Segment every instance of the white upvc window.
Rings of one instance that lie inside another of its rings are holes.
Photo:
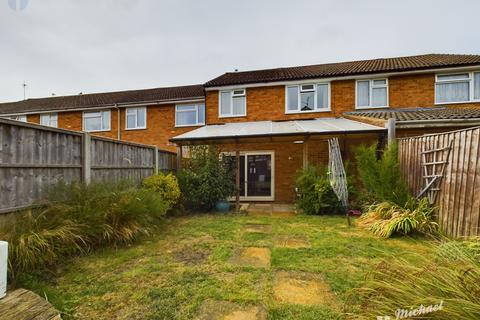
[[[176,105],[175,114],[175,126],[177,127],[192,126],[205,125],[205,103],[199,103],[197,104],[182,104]]]
[[[457,103],[479,101],[480,101],[480,72],[462,72],[464,73],[436,74],[435,93],[435,104]]]
[[[219,103],[219,117],[231,117],[246,116],[246,89],[233,89],[235,90],[220,91],[219,96],[220,94]]]
[[[27,122],[27,116],[25,115],[17,115],[15,116],[11,116],[7,117],[7,119],[19,121],[23,122]]]
[[[308,84],[290,85],[286,86],[286,113],[294,113],[313,112],[330,111],[330,83],[318,83],[316,84]]]
[[[367,80],[357,80],[356,85],[356,109],[369,108],[381,108],[388,107],[388,79],[369,79]]]
[[[47,114],[41,114],[40,117],[40,124],[46,126],[58,128],[58,117],[57,113],[49,113]]]
[[[101,111],[83,112],[83,130],[89,132],[109,131],[111,127],[111,114],[110,110],[105,111]]]
[[[147,111],[146,107],[137,107],[135,108],[126,108],[125,115],[126,116],[125,125],[127,130],[144,129],[146,128],[147,115]]]

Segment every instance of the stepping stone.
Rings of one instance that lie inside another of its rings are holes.
[[[269,248],[253,247],[244,247],[242,248],[238,248],[230,259],[229,262],[240,266],[244,266],[264,268],[270,268],[270,260],[271,256]]]
[[[296,213],[292,211],[293,212],[278,211],[274,211],[270,214],[274,217],[295,217],[296,215]]]
[[[271,225],[261,224],[254,224],[250,223],[245,225],[245,232],[256,233],[267,233],[271,232],[272,228]]]
[[[307,237],[302,235],[294,236],[282,235],[280,236],[276,236],[274,239],[274,245],[275,247],[286,248],[291,248],[295,249],[300,248],[310,248],[311,246],[309,241]]]
[[[196,249],[189,247],[185,247],[177,251],[173,252],[173,255],[176,260],[188,265],[197,265],[202,263],[206,261],[210,255],[210,254],[211,253],[206,250],[198,248]]]
[[[326,305],[333,308],[337,307],[337,298],[331,291],[330,286],[325,282],[321,276],[316,274],[279,271],[274,275],[273,288],[274,300],[283,303],[306,305]]]
[[[200,308],[199,316],[194,319],[199,320],[263,320],[267,319],[266,312],[263,307],[257,306],[245,306],[243,307],[237,304],[231,302],[225,301],[221,301],[205,300]]]

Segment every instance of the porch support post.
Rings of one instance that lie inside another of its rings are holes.
[[[183,154],[183,149],[181,144],[177,145],[177,157],[176,161],[177,161],[176,165],[176,169],[179,170],[181,169]]]
[[[238,145],[238,141],[236,144],[235,157],[236,155],[236,181],[236,194],[235,198],[236,202],[236,212],[239,212],[240,210],[240,153]]]
[[[390,145],[395,142],[396,136],[396,122],[395,118],[389,118],[386,124],[385,125],[387,129],[388,137],[388,145]]]
[[[303,144],[303,167],[304,169],[308,167],[309,163],[308,158],[308,137],[305,137]]]

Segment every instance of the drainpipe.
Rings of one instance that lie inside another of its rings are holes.
[[[394,118],[389,118],[385,126],[386,126],[388,134],[388,145],[390,145],[395,142],[396,136],[396,119]]]
[[[117,111],[117,140],[121,140],[121,128],[120,113],[120,109],[116,103],[114,106],[114,107]]]

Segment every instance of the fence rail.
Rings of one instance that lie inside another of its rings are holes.
[[[158,171],[175,171],[176,159],[176,154],[151,146],[93,136],[89,134],[42,126],[10,120],[0,119],[0,213],[9,212],[28,207],[40,199],[44,188],[61,180],[66,182],[79,181],[116,181],[130,178],[136,182]]]
[[[480,127],[473,128],[437,134],[432,134],[416,137],[399,139],[399,160],[404,178],[414,195],[418,194],[425,185],[422,170],[422,150],[430,150],[447,148],[451,142],[452,146],[447,161],[444,173],[435,202],[437,209],[439,223],[447,235],[454,237],[480,236],[480,147]]]

